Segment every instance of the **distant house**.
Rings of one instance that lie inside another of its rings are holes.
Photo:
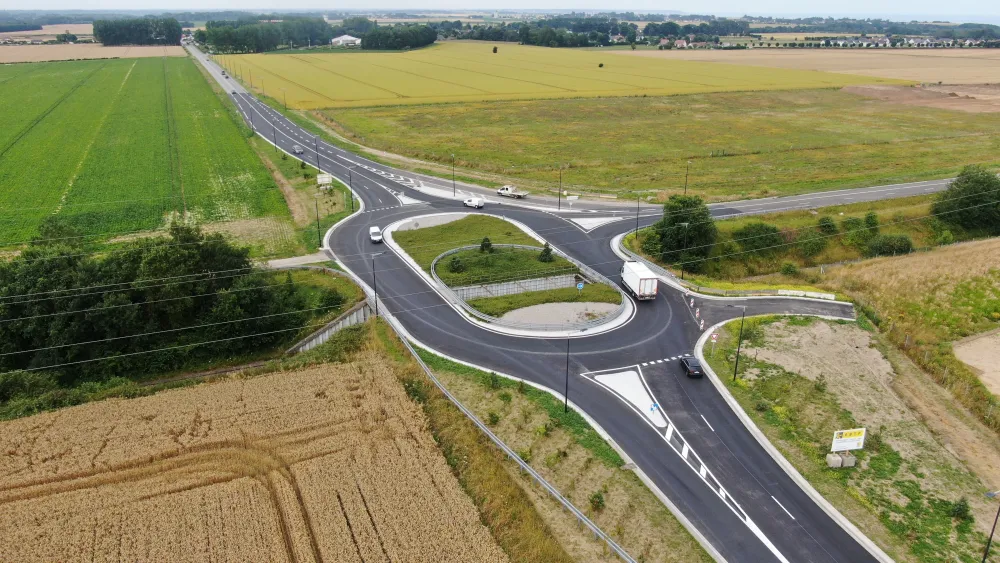
[[[688,47],[688,43],[686,40],[680,39],[675,42],[674,46],[679,49],[686,48]]]
[[[348,35],[344,35],[331,39],[331,45],[337,47],[360,46],[361,42],[361,39]]]
[[[664,37],[659,40],[659,45],[661,46],[665,46],[667,45],[672,41],[668,38]]]
[[[610,42],[613,43],[623,43],[626,41],[626,37],[622,35],[618,34],[619,35],[614,35],[610,37]]]

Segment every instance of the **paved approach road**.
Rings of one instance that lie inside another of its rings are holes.
[[[286,153],[298,144],[303,152],[298,157],[350,184],[365,208],[324,235],[328,251],[361,280],[377,279],[379,301],[417,341],[435,351],[501,373],[517,376],[560,392],[568,379],[569,399],[600,426],[723,559],[730,561],[854,562],[875,561],[875,557],[813,501],[760,446],[708,380],[688,380],[682,373],[677,359],[689,354],[700,333],[694,312],[681,294],[666,287],[654,301],[637,304],[635,316],[620,329],[572,338],[527,338],[500,334],[470,323],[447,303],[395,253],[371,244],[367,229],[426,214],[463,210],[461,203],[449,197],[450,182],[431,180],[370,161],[320,140],[272,110],[219,72],[219,68],[197,49],[191,51],[230,94],[247,124]],[[609,244],[616,234],[653,223],[659,214],[655,208],[624,209],[621,205],[576,203],[576,210],[556,212],[551,202],[542,198],[528,207],[491,203],[482,211],[522,222],[558,248],[614,280],[622,263]],[[795,206],[815,206],[907,195],[941,189],[946,182],[920,183],[725,204],[712,209],[718,215],[769,211]],[[755,298],[696,301],[707,326],[739,316],[745,307],[747,315],[780,312],[853,318],[850,305],[824,301]],[[656,405],[640,406],[602,383],[609,378],[641,380]]]

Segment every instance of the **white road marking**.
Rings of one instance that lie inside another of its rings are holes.
[[[664,360],[660,359],[661,360],[657,360],[656,363],[663,363]]]
[[[779,507],[781,507],[784,512],[791,518],[795,521],[795,517],[777,500],[772,494],[771,497]]]
[[[704,416],[705,415],[700,415],[703,419],[706,425],[714,432],[715,432],[714,429]]]

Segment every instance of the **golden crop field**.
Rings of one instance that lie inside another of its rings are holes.
[[[877,83],[898,83],[887,79],[798,70],[749,68],[743,66],[674,60],[621,57],[593,50],[556,49],[500,43],[496,54],[491,53],[495,43],[454,41],[404,53],[303,53],[220,56],[216,59],[248,84],[253,80],[253,88],[298,109],[521,99],[692,94],[708,92],[815,88]]]
[[[111,400],[0,423],[0,561],[363,561],[505,561],[507,557],[484,526],[471,499],[462,490],[429,432],[423,411],[408,398],[384,355],[363,351],[353,362],[204,385],[131,400]]]

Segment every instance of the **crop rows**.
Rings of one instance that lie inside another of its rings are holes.
[[[278,190],[242,136],[240,130],[189,58],[123,60],[47,63],[19,66],[27,69],[5,81],[0,73],[0,151],[5,141],[10,147],[0,160],[0,248],[33,237],[42,221],[54,214],[65,218],[85,234],[119,233],[160,228],[171,214],[188,211],[204,222],[287,215]],[[9,132],[14,130],[27,131],[19,137]]]
[[[290,106],[306,109],[316,108],[542,98],[589,97],[686,94],[707,92],[837,87],[852,84],[895,81],[885,79],[808,71],[771,68],[767,69],[689,61],[615,56],[588,50],[555,49],[505,44],[494,55],[491,44],[450,42],[424,49],[403,53],[242,55],[221,57],[221,61],[247,82],[253,76],[255,88],[260,88],[262,79],[265,91],[276,97],[280,87]]]
[[[294,561],[503,561],[507,559],[480,521],[476,508],[459,486],[429,432],[422,412],[406,395],[385,358],[369,351],[352,363],[200,386],[127,401],[106,401],[0,424],[0,561],[40,561],[93,559],[184,561],[241,560]]]

